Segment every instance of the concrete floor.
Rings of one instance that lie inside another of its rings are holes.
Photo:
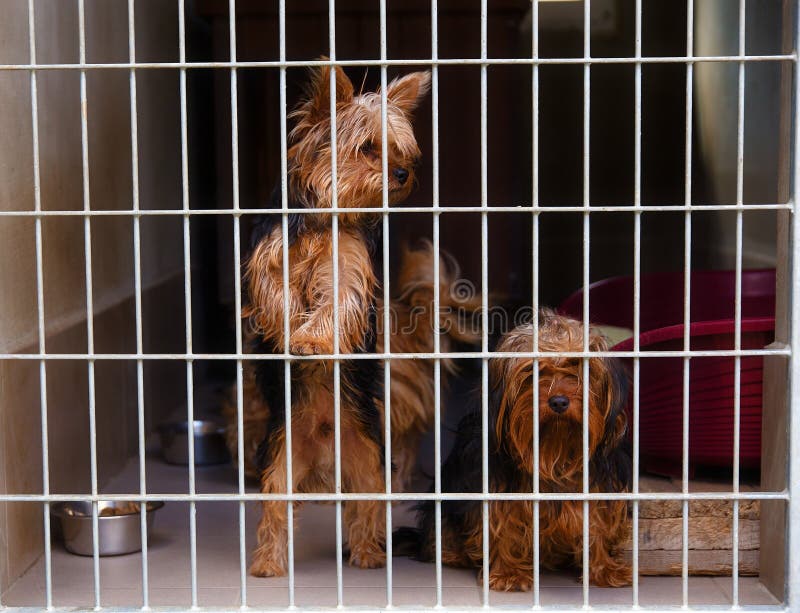
[[[197,600],[200,607],[234,608],[243,604],[240,582],[238,504],[227,502],[197,503]],[[300,606],[336,606],[335,510],[333,505],[306,504],[296,513],[299,520],[295,540],[295,605]],[[171,502],[157,512],[149,550],[149,606],[191,606],[189,504]],[[71,555],[56,540],[52,553],[53,601],[54,606],[92,607],[94,603],[93,559]],[[142,606],[142,554],[115,557],[103,557],[100,561],[100,602],[102,606]],[[436,602],[435,566],[396,557],[393,562],[393,604],[400,606],[433,606]],[[382,608],[386,605],[386,570],[354,570],[343,564],[343,604]],[[481,594],[474,571],[442,568],[443,605],[460,607],[481,606]],[[4,606],[42,607],[45,603],[44,562],[42,558],[1,597]],[[582,590],[573,573],[542,573],[540,598],[542,605],[582,606]],[[246,576],[246,603],[252,607],[284,607],[288,605],[288,578],[256,578]],[[681,594],[680,577],[641,577],[639,584],[640,606],[680,605]],[[148,459],[147,482],[149,493],[188,492],[188,469],[166,465],[155,457]],[[730,605],[732,585],[730,578],[691,577],[689,583],[689,605]],[[203,493],[236,491],[236,473],[228,466],[197,468],[197,491]],[[771,605],[778,604],[754,577],[739,580],[739,598],[742,605]],[[632,588],[605,589],[590,588],[590,605],[623,607],[632,603]],[[104,493],[138,492],[138,462],[133,459],[122,473],[105,489]],[[490,605],[532,605],[532,593],[490,593]],[[257,504],[246,504],[246,533],[248,557],[253,546],[258,512]],[[394,525],[409,525],[412,517],[407,505],[396,505],[393,510]]]

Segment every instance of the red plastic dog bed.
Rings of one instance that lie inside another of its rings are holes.
[[[731,468],[733,464],[734,414],[734,357],[691,357],[689,368],[689,463],[692,474],[698,468]],[[681,475],[682,431],[683,358],[640,358],[640,462],[645,471],[672,476]],[[695,350],[734,349],[734,315],[735,273],[731,271],[699,271],[691,273],[690,349]],[[656,273],[641,276],[640,347],[642,351],[679,351],[683,349],[684,274],[678,273]],[[743,349],[763,348],[774,340],[775,270],[743,271],[741,340]],[[760,460],[763,357],[741,358],[740,401],[740,466],[744,469],[758,469]],[[593,283],[588,290],[591,323],[633,329],[633,277],[616,277]],[[583,294],[578,290],[561,305],[560,311],[572,317],[582,318]],[[614,345],[613,350],[633,351],[633,337]]]

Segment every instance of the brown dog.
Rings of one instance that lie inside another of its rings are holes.
[[[559,357],[558,352],[583,352],[583,324],[544,310],[540,317],[538,351],[553,352],[554,356],[539,358],[538,388],[533,387],[533,358],[493,358],[490,363],[489,442],[489,491],[496,493],[523,493],[533,491],[533,420],[534,394],[538,394],[539,420],[539,484],[541,493],[579,493],[583,491],[583,389],[588,386],[588,412],[589,492],[628,492],[631,478],[631,461],[625,438],[626,420],[622,409],[627,401],[628,375],[617,358],[589,357],[589,377],[585,380],[581,358]],[[529,501],[494,501],[489,504],[489,585],[494,590],[530,590],[533,576],[533,503]],[[592,584],[600,586],[623,586],[631,583],[631,567],[617,556],[617,549],[627,537],[630,527],[626,501],[614,500],[589,503],[589,577]],[[541,564],[547,569],[582,566],[583,562],[583,502],[573,500],[541,501],[539,543]],[[442,503],[442,561],[448,565],[481,568],[482,564],[482,504],[478,501],[446,501]],[[460,423],[454,448],[442,468],[443,492],[482,492],[481,433],[481,413],[468,414]],[[422,560],[431,561],[435,558],[435,531],[434,502],[420,504],[418,529],[402,529],[395,533],[397,553],[409,553]],[[512,330],[501,340],[497,352],[532,352],[534,328],[528,324]],[[589,340],[589,351],[607,351],[606,338],[591,330]]]
[[[251,242],[254,248],[246,264],[245,279],[249,300],[244,310],[258,353],[321,356],[317,359],[296,360],[291,363],[292,489],[297,492],[335,492],[335,456],[334,371],[339,368],[340,400],[341,485],[344,492],[372,493],[384,491],[381,416],[377,400],[381,381],[379,360],[341,359],[336,365],[328,355],[374,353],[376,338],[376,279],[373,260],[377,216],[358,209],[381,206],[383,193],[381,99],[379,91],[356,95],[351,82],[339,67],[326,67],[313,71],[306,97],[290,116],[295,123],[288,140],[288,205],[306,211],[289,215],[287,243],[277,214],[268,214],[256,225]],[[248,414],[253,405],[269,417],[257,454],[263,493],[284,493],[287,487],[287,458],[283,360],[266,358],[254,361],[246,382]],[[392,81],[386,89],[388,190],[390,204],[402,201],[411,191],[420,154],[412,129],[411,114],[429,88],[430,73],[416,72]],[[385,564],[383,505],[376,501],[360,500],[344,504],[351,564],[367,568]],[[287,560],[287,503],[265,500],[251,570],[255,576],[285,575]],[[329,208],[338,207],[338,299],[334,286],[334,223]],[[335,125],[331,115],[331,77],[335,84]],[[284,254],[288,261],[288,287],[283,282]],[[331,155],[335,144],[336,159],[335,189]],[[288,318],[288,337],[283,323]],[[281,207],[276,197],[273,207]]]

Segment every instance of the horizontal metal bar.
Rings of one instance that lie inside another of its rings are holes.
[[[700,606],[688,606],[680,608],[614,605],[590,605],[586,607],[581,606],[579,611],[644,611],[648,613],[674,613],[678,611],[730,611],[729,607],[716,605]],[[391,605],[391,611],[440,611],[444,613],[466,611],[486,611],[487,607],[459,605],[451,607],[447,606],[437,606],[433,609],[420,605]],[[290,611],[328,611],[340,613],[344,610],[369,611],[374,607],[352,606],[345,607],[312,605],[307,606],[297,605],[289,608]],[[791,609],[781,605],[744,605],[736,608],[735,611],[762,611],[766,613],[789,613]],[[190,608],[193,612],[239,611],[243,609],[234,605],[227,607],[207,607],[199,606]],[[531,607],[522,607],[518,605],[502,605],[492,604],[491,611],[530,611]],[[133,610],[139,611],[144,609],[125,607],[104,607],[100,610],[112,613],[128,613]],[[258,610],[248,607],[243,610],[254,611],[287,611],[286,606],[266,606],[258,605]],[[51,607],[46,610],[56,613],[74,613],[77,609],[71,606],[64,607]],[[534,610],[563,611],[574,611],[576,607],[564,606],[553,606]],[[175,606],[168,607],[148,607],[146,611],[179,611]],[[42,611],[39,607],[22,607],[13,611]]]
[[[640,213],[702,211],[724,211],[793,210],[793,202],[784,203],[744,204],[644,205],[638,206],[622,204],[618,205],[564,206],[554,205],[532,206],[528,204],[491,206],[448,205],[435,207],[431,206],[406,206],[390,208],[388,213],[393,215],[399,213],[518,213],[533,212],[538,213],[633,212]],[[216,215],[238,217],[249,215],[316,214],[346,214],[353,211],[327,208],[281,208],[277,209],[249,208],[245,209],[224,208],[220,209],[167,209],[137,210],[133,209],[107,210],[60,210],[38,211],[32,210],[0,211],[0,217],[89,217],[122,216],[126,217]],[[358,208],[359,213],[387,214],[387,209],[376,207]]]
[[[632,493],[628,492],[588,493],[574,492],[500,493],[450,492],[437,493],[421,492],[385,493],[378,492],[370,493],[277,493],[273,494],[257,493],[201,493],[189,494],[155,493],[146,495],[136,494],[52,494],[47,496],[38,494],[0,494],[0,502],[89,502],[112,501],[139,502],[230,502],[253,501],[318,501],[322,502],[337,501],[437,501],[608,501],[613,500],[636,501],[714,501],[789,500],[789,493],[785,490],[778,492],[700,492],[690,493],[668,492]]]
[[[723,357],[776,356],[791,356],[791,348],[785,348],[726,350],[672,351],[636,351],[536,352],[471,352],[373,353],[326,355],[312,355],[302,356],[279,353],[271,354],[207,354],[203,353],[189,354],[182,353],[152,354],[60,354],[56,353],[40,354],[8,353],[0,355],[0,360],[80,360],[99,361],[122,360],[179,360],[183,361],[204,360],[247,360],[251,361],[270,360],[314,361],[426,359],[426,360],[445,359],[517,358],[521,357],[538,358],[556,357],[575,358],[620,357],[625,358]]]
[[[0,71],[44,70],[171,69],[291,68],[299,68],[325,66],[360,67],[401,66],[451,66],[468,65],[481,66],[504,65],[582,65],[605,64],[642,64],[691,63],[705,62],[722,63],[785,61],[797,61],[797,54],[763,55],[670,56],[628,57],[514,58],[490,58],[391,59],[335,60],[240,61],[198,62],[79,63],[40,63],[0,64]]]

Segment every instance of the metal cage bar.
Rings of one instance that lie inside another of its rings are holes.
[[[187,70],[181,67],[179,75],[180,116],[181,174],[182,207],[183,213],[182,223],[183,239],[185,331],[186,356],[185,364],[187,411],[187,423],[194,424],[194,378],[192,294],[191,261],[191,210],[189,178],[187,87]],[[192,500],[189,503],[189,530],[191,585],[191,604],[193,608],[198,607],[197,559],[197,514],[196,501]],[[186,62],[186,13],[185,0],[178,0],[178,41],[180,62]],[[190,495],[194,495],[196,491],[195,438],[191,435],[188,439],[188,461],[189,465],[188,482]]]
[[[793,247],[791,251],[791,275],[789,291],[790,334],[792,351],[789,360],[790,375],[789,394],[790,403],[788,477],[787,481],[789,493],[787,530],[788,534],[786,588],[785,592],[788,605],[795,611],[800,609],[800,583],[797,579],[800,575],[800,427],[797,416],[797,411],[800,404],[800,356],[797,350],[800,345],[800,308],[798,308],[798,296],[800,296],[800,250],[797,245],[797,241],[800,237],[800,213],[795,209],[791,218],[790,243]],[[800,67],[795,59],[792,105],[792,180],[791,189],[795,202],[800,196],[800,122],[798,118],[800,95]],[[793,39],[795,52],[800,48],[800,3],[794,3],[794,35]]]
[[[641,216],[642,148],[642,63],[638,61],[634,67],[634,235],[633,267],[634,271],[633,300],[633,350],[636,354],[640,351],[641,313]],[[632,410],[633,421],[632,428],[632,465],[633,477],[632,490],[634,494],[639,492],[639,464],[640,359],[634,356],[632,372],[633,403]],[[639,501],[632,501],[632,575],[633,579],[632,592],[632,607],[639,607]],[[634,37],[636,59],[642,59],[642,0],[636,0],[635,30]]]
[[[693,64],[686,64],[685,158],[684,171],[685,175],[684,192],[686,210],[684,218],[684,301],[683,322],[684,326],[683,347],[685,351],[690,352],[691,292],[692,190],[692,167],[693,75]],[[690,361],[689,356],[682,359],[682,409],[681,490],[684,495],[689,493],[689,461]],[[689,501],[684,500],[681,510],[681,602],[684,607],[688,607],[688,577]],[[687,0],[686,54],[692,56],[694,47],[694,0]]]
[[[288,133],[287,129],[286,66],[279,70],[280,118],[280,154],[281,172],[280,176],[281,208],[282,269],[283,299],[284,317],[283,321],[284,351],[287,356],[290,352],[289,346],[290,328],[289,285],[289,237],[288,214],[289,205],[288,190],[288,158],[287,143]],[[293,473],[293,459],[292,416],[291,365],[289,361],[284,360],[284,411],[286,450],[286,492],[291,494],[294,488]],[[295,607],[294,519],[294,504],[287,503],[287,551],[288,597],[289,607]],[[279,57],[283,62],[286,57],[286,0],[279,0]]]
[[[86,70],[80,69],[80,91],[81,115],[80,119],[83,204],[83,211],[91,210],[88,122],[88,103]],[[84,216],[84,246],[87,350],[90,355],[94,352],[94,317],[91,222],[90,216]],[[98,492],[97,443],[95,379],[95,360],[87,358],[88,377],[89,427],[90,449],[90,477],[92,494],[96,496]],[[92,537],[95,609],[100,607],[100,576],[98,506],[97,501],[92,501]],[[81,66],[86,63],[86,35],[85,0],[78,0],[79,58]]]
[[[332,208],[331,218],[333,275],[332,273],[333,297],[333,354],[338,357],[340,353],[339,333],[340,329],[339,286],[339,228],[338,205],[337,132],[337,101],[336,97],[337,87],[337,76],[335,70],[330,70],[330,121]],[[335,490],[338,495],[342,493],[341,438],[341,363],[336,359],[333,363],[334,409],[335,480]],[[344,604],[342,559],[343,551],[342,502],[339,498],[336,502],[336,560],[337,606],[341,608]],[[328,0],[329,56],[333,62],[336,58],[336,19],[335,0]]]
[[[68,210],[54,210],[40,211],[32,210],[0,211],[0,217],[29,217],[38,218],[80,216],[100,217],[115,216],[145,217],[152,216],[184,216],[182,209],[151,209],[136,211],[94,209],[85,213],[80,211]],[[683,205],[643,205],[640,213],[703,211],[748,211],[793,210],[793,201],[784,203],[742,204],[707,204]],[[438,211],[442,213],[517,213],[530,211],[532,203],[514,205],[439,206]],[[635,210],[632,204],[592,204],[591,213],[600,213],[631,212]],[[555,213],[586,212],[588,207],[581,205],[568,206],[550,205],[538,205],[538,213]],[[431,207],[404,206],[391,210],[391,215],[405,214],[432,213]],[[334,210],[325,206],[312,209],[288,208],[286,212],[311,215],[331,214]],[[273,209],[249,208],[240,210],[239,215],[282,215],[283,211]],[[232,216],[232,209],[192,209],[191,214],[198,216],[207,215]],[[363,207],[358,210],[364,213],[384,213],[383,207]]]
[[[388,85],[387,66],[380,67],[381,158],[381,196],[383,212],[381,216],[382,226],[383,322],[383,333],[384,353],[391,354],[391,315],[390,246],[389,202],[388,127],[388,104],[387,93]],[[387,494],[392,494],[392,437],[391,419],[392,415],[391,396],[391,360],[385,360],[383,364],[384,384],[383,396],[384,410],[384,487]],[[393,522],[391,500],[385,503],[385,527],[386,575],[386,608],[393,607],[393,567],[392,528]],[[387,25],[386,0],[379,0],[380,57],[383,61],[387,58]]]
[[[233,67],[246,68],[298,68],[318,66],[396,66],[471,65],[480,66],[487,63],[488,58],[391,59],[383,60],[374,59],[338,60],[332,57],[327,60],[288,60],[266,61],[212,62],[195,61],[189,62],[182,60],[177,62],[103,63],[98,62],[82,64],[68,63],[58,63],[0,64],[0,71],[69,70],[158,69],[229,69]],[[796,62],[795,54],[755,54],[751,55],[678,56],[648,56],[641,59],[643,64],[681,64],[702,62],[725,63],[754,62]],[[628,57],[592,57],[556,58],[540,57],[535,59],[531,58],[492,58],[488,61],[493,65],[573,65],[596,64],[634,64],[638,60]]]
[[[539,231],[540,216],[539,211],[539,114],[540,110],[539,89],[539,64],[532,64],[532,70],[532,245],[532,350],[536,353],[539,349]],[[533,563],[533,607],[541,607],[540,548],[540,501],[533,501]],[[532,486],[534,494],[540,494],[539,461],[540,436],[539,411],[540,398],[538,394],[533,394],[533,410],[532,414],[533,430],[533,481]],[[531,8],[532,58],[537,59],[539,55],[539,0],[534,0]],[[532,368],[532,381],[533,389],[539,389],[539,360],[534,357]]]
[[[140,212],[138,127],[137,78],[135,70],[131,69],[129,77],[130,109],[132,205],[134,212]],[[144,352],[143,337],[142,306],[141,217],[137,215],[132,218],[133,228],[135,321],[136,351],[140,354]],[[137,358],[136,363],[138,450],[139,470],[139,489],[142,496],[146,495],[146,429],[145,420],[143,360]],[[147,519],[147,504],[140,504],[140,535],[142,546],[142,608],[149,608],[149,569]],[[135,0],[128,0],[128,51],[130,63],[136,63],[135,13]]]
[[[399,501],[451,500],[524,501],[590,501],[623,500],[627,501],[692,500],[702,501],[725,500],[782,500],[787,501],[791,499],[789,491],[765,492],[741,492],[737,494],[726,492],[710,492],[680,493],[642,492],[635,494],[629,492],[575,493],[546,492],[532,493],[472,493],[468,492],[452,493],[395,493],[391,494],[377,493],[310,493],[278,494],[251,493],[241,494],[209,493],[181,494],[163,493],[142,495],[136,494],[87,494],[75,493],[42,495],[38,494],[0,494],[0,502],[52,502],[75,501],[95,502],[100,500],[137,502],[144,501],[222,502],[229,501],[313,501],[326,502],[358,500]]]
[[[235,361],[241,359],[254,361],[265,360],[318,360],[322,359],[335,361],[369,359],[417,359],[452,358],[479,359],[483,357],[502,358],[519,357],[542,358],[555,356],[573,358],[608,357],[639,357],[656,358],[693,357],[729,357],[766,356],[770,355],[791,356],[791,348],[760,349],[640,351],[638,355],[631,351],[510,352],[495,351],[491,352],[441,352],[437,355],[431,352],[403,353],[345,354],[320,354],[312,357],[280,354],[251,354],[221,353],[217,354],[195,353],[53,353],[14,353],[0,354],[0,360],[33,361],[75,360],[80,361],[94,360],[98,361],[167,360],[185,361],[194,359],[199,360],[215,359]]]
[[[743,202],[744,165],[745,86],[745,64],[741,61],[738,66],[737,122],[736,198],[739,203]],[[735,252],[734,347],[740,350],[742,343],[742,279],[743,221],[743,211],[736,211]],[[732,488],[734,493],[740,493],[740,442],[741,420],[741,357],[737,355],[734,359],[734,378],[733,471]],[[731,570],[732,592],[732,608],[739,607],[739,500],[732,500],[732,561]],[[745,52],[746,44],[745,36],[746,30],[746,0],[739,0],[738,15],[738,46],[741,55]]]
[[[583,25],[583,156],[583,182],[582,189],[584,210],[582,216],[582,282],[583,304],[582,308],[583,338],[583,351],[589,354],[590,292],[589,294],[591,245],[590,240],[590,209],[591,205],[590,184],[591,145],[590,136],[591,114],[591,66],[588,61],[591,56],[591,0],[584,0]],[[588,500],[584,500],[582,507],[582,588],[583,607],[589,607],[589,571],[590,549],[589,545],[590,531],[589,518],[590,508]],[[582,392],[582,492],[586,495],[589,491],[589,385],[582,385]],[[588,355],[581,358],[582,372],[582,381],[589,381],[590,367]]]
[[[242,307],[241,264],[241,233],[240,214],[239,149],[238,91],[238,73],[236,67],[231,67],[230,72],[231,146],[232,200],[233,217],[234,281],[234,325],[236,353],[243,353]],[[240,494],[245,494],[244,450],[243,379],[243,360],[236,360],[236,382],[237,468],[238,489]],[[245,502],[238,504],[240,585],[240,600],[242,608],[247,606],[247,589],[246,514]],[[235,64],[237,57],[236,13],[236,0],[229,0],[228,13],[229,54],[231,61]]]
[[[440,163],[439,140],[439,74],[438,65],[431,65],[432,129],[432,233],[434,253],[434,310],[438,317],[440,310],[440,288],[439,284],[440,246]],[[442,457],[441,452],[441,358],[434,357],[434,492],[438,495],[442,493],[441,472]],[[435,541],[435,551],[436,607],[443,607],[441,499],[434,502]],[[431,0],[431,50],[432,58],[437,58],[439,53],[438,34],[438,0]],[[434,353],[437,357],[440,353],[440,336],[437,329],[434,335]]]
[[[35,252],[38,349],[40,354],[46,354],[46,327],[44,309],[43,234],[41,217],[36,217],[35,222]],[[33,157],[34,211],[41,211],[41,186],[37,71],[32,70],[30,74],[31,120]],[[42,490],[44,495],[49,495],[50,489],[49,466],[47,373],[47,361],[41,358],[39,366],[40,406],[42,457]],[[43,525],[45,572],[45,606],[50,609],[53,605],[52,586],[52,559],[50,503],[46,501],[43,505]],[[36,36],[34,0],[28,0],[28,16],[29,56],[32,63],[36,63]]]
[[[487,65],[485,61],[488,57],[488,11],[487,0],[481,0],[480,9],[480,55],[484,62],[480,66],[480,163],[481,206],[488,206],[488,82]],[[481,359],[482,469],[482,491],[488,495],[490,485],[489,472],[489,392],[488,359],[485,354]],[[481,314],[482,318],[481,343],[483,352],[488,352],[488,216],[486,212],[481,212]],[[482,566],[482,602],[485,607],[490,605],[489,587],[490,553],[490,506],[488,500],[482,502],[482,543],[483,547]]]

